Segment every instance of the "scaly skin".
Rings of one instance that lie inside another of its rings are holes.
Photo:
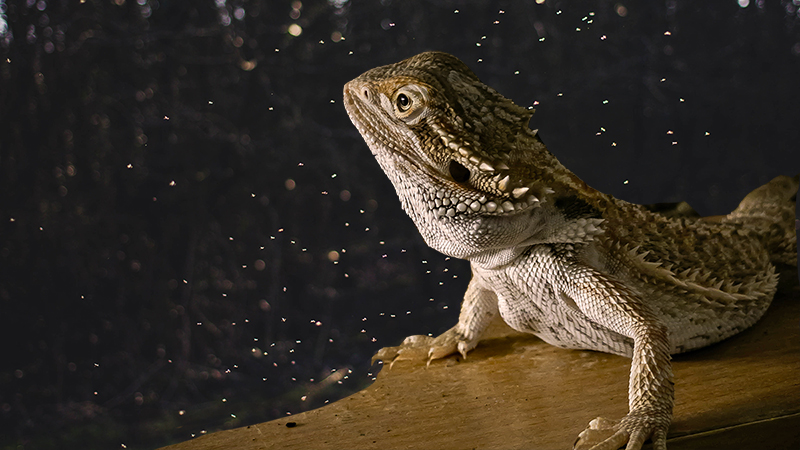
[[[779,177],[750,194],[731,215],[711,220],[696,218],[687,213],[659,214],[594,190],[561,165],[528,125],[533,112],[518,106],[485,85],[457,58],[441,52],[427,52],[400,62],[370,70],[344,86],[345,109],[397,191],[403,207],[431,247],[447,255],[470,260],[473,276],[463,300],[458,324],[438,337],[410,336],[398,347],[383,348],[375,358],[394,362],[405,359],[437,359],[459,351],[464,356],[477,345],[486,326],[498,312],[513,329],[532,333],[558,347],[602,351],[632,357],[629,385],[629,413],[616,423],[598,417],[580,435],[576,448],[612,450],[627,444],[627,449],[638,449],[650,438],[656,449],[664,449],[673,406],[673,387],[670,355],[710,345],[748,328],[764,314],[775,292],[777,277],[773,262],[795,262],[794,207],[799,178]]]

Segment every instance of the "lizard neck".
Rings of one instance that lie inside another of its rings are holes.
[[[344,89],[345,106],[349,115],[394,186],[404,209],[414,222],[425,240],[433,248],[450,256],[469,260],[486,267],[499,267],[510,263],[533,242],[548,242],[554,239],[583,239],[579,228],[576,237],[559,233],[562,228],[581,227],[587,224],[570,224],[577,219],[595,217],[582,209],[579,215],[569,215],[559,210],[562,197],[581,199],[584,204],[595,192],[560,164],[528,125],[533,111],[515,104],[484,84],[460,61],[450,55],[429,51],[402,62],[370,70],[347,84]]]
[[[463,193],[451,188],[452,184],[448,179],[417,169],[421,162],[410,160],[395,152],[377,152],[376,157],[396,189],[403,208],[412,220],[429,246],[449,256],[467,260],[485,269],[497,269],[511,264],[533,244],[586,242],[602,232],[600,212],[589,202],[593,198],[603,198],[601,194],[588,186],[570,171],[563,167],[530,130],[514,139],[528,159],[511,160],[511,175],[535,181],[536,202],[499,214],[478,211],[471,214],[440,214],[441,209],[457,205]]]

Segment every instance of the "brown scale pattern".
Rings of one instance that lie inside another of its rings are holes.
[[[627,449],[636,450],[649,438],[657,449],[664,449],[674,401],[670,355],[706,346],[739,332],[756,322],[769,306],[778,280],[774,263],[795,263],[797,254],[793,217],[799,177],[779,177],[749,194],[729,216],[715,218],[667,217],[592,189],[558,162],[528,125],[533,111],[518,106],[481,82],[457,57],[430,51],[397,63],[371,70],[345,85],[344,93],[346,110],[397,191],[403,206],[431,247],[451,256],[471,260],[473,276],[463,300],[458,323],[439,337],[410,336],[400,346],[384,348],[374,358],[395,362],[406,359],[437,359],[459,351],[464,356],[477,345],[485,328],[498,313],[512,328],[535,334],[558,347],[592,349],[632,357],[629,384],[629,413],[619,421],[596,419],[581,433],[576,449],[613,450],[627,443]]]

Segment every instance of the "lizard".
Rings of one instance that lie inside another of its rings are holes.
[[[663,214],[594,190],[555,159],[530,124],[534,111],[516,104],[482,82],[461,60],[444,52],[425,52],[397,63],[371,69],[344,85],[343,94],[346,111],[395,189],[402,205],[429,246],[447,256],[469,260],[472,276],[463,299],[457,324],[437,337],[409,335],[400,346],[382,348],[374,357],[385,361],[439,359],[458,352],[464,357],[478,345],[483,331],[498,314],[511,327],[563,348],[602,351],[631,358],[628,395],[629,413],[619,420],[595,419],[580,434],[574,448],[595,450],[638,449],[650,438],[656,449],[666,449],[667,432],[672,418],[674,395],[671,355],[711,345],[750,327],[765,313],[773,297],[778,279],[776,264],[796,264],[795,206],[799,177],[780,176],[747,195],[732,213],[707,220],[690,213]]]

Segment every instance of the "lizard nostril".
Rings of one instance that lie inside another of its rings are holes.
[[[369,101],[370,99],[370,93],[369,89],[365,88],[364,88],[362,92],[362,95],[365,101]]]

